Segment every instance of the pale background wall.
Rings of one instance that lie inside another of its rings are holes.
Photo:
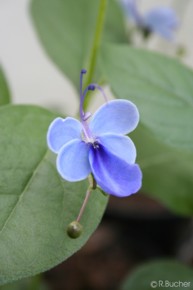
[[[0,0],[0,61],[6,73],[11,89],[14,103],[29,103],[38,104],[49,108],[53,107],[70,115],[73,115],[77,112],[78,106],[76,94],[70,82],[59,72],[46,55],[39,43],[30,18],[28,8],[29,0]],[[171,1],[167,0],[141,0],[141,7],[143,11],[148,9],[161,3],[165,5],[173,5],[181,19],[181,27],[178,32],[176,40],[178,44],[184,43],[187,51],[187,56],[183,59],[188,65],[193,67],[193,4],[193,0],[175,0]],[[174,52],[174,46],[156,36],[148,42],[147,47],[151,49],[164,50],[171,54]]]
[[[8,78],[11,87],[14,103],[28,103],[39,104],[48,107],[54,107],[62,110],[62,106],[69,113],[73,115],[77,110],[77,106],[75,92],[70,83],[59,71],[47,56],[39,43],[33,26],[29,14],[28,8],[29,0],[0,0],[0,61],[2,64]]]

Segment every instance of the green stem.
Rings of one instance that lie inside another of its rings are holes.
[[[95,32],[92,46],[88,64],[87,71],[86,86],[92,82],[93,76],[95,71],[97,59],[101,43],[103,28],[104,26],[105,14],[108,0],[100,0],[99,8],[98,13]],[[90,99],[88,93],[88,97],[85,99],[84,106],[85,111],[88,107]]]

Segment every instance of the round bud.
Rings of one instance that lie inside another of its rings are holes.
[[[71,238],[75,239],[79,237],[82,233],[83,228],[81,224],[77,221],[75,221],[71,222],[68,226],[67,231],[68,236]]]

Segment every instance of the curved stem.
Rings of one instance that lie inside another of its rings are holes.
[[[86,195],[80,210],[78,216],[76,220],[78,222],[80,222],[80,220],[82,216],[85,209],[87,203],[92,191],[95,189],[96,189],[96,182],[93,175],[91,174],[89,177],[89,186],[86,192]]]
[[[81,207],[80,211],[76,220],[78,222],[80,222],[80,220],[84,211],[89,198],[92,191],[92,189],[93,188],[89,187],[86,193],[86,195],[83,203]]]
[[[103,29],[104,25],[105,15],[107,4],[107,0],[100,0],[99,8],[98,13],[97,19],[96,28],[94,36],[93,44],[91,50],[88,66],[88,73],[86,81],[86,86],[92,82],[92,79],[95,71],[97,59],[100,47]],[[88,106],[90,101],[88,97],[87,99],[86,97],[84,105],[85,110],[86,110]]]

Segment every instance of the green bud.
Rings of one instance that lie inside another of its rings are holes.
[[[68,226],[67,231],[68,236],[73,239],[75,239],[79,237],[82,233],[83,229],[82,225],[77,221],[75,221],[71,222]]]

